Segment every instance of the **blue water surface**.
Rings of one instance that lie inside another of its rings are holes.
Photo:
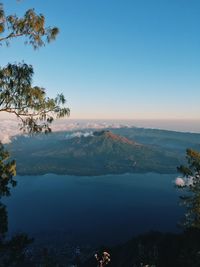
[[[75,176],[50,174],[41,176],[17,176],[18,186],[12,190],[12,196],[6,200],[9,214],[9,229],[10,233],[21,232],[26,232],[34,236],[40,237],[45,236],[59,236],[72,242],[87,244],[114,244],[128,240],[137,234],[153,230],[157,231],[178,231],[177,222],[181,219],[183,212],[179,205],[179,192],[175,188],[173,182],[177,174],[168,174],[164,175],[152,173],[146,174],[134,174],[112,175],[89,177],[79,177]]]

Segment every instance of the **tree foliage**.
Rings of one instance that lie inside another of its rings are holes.
[[[9,196],[10,194],[10,186],[14,187],[15,185],[16,187],[16,182],[13,178],[14,175],[15,177],[16,171],[16,165],[14,160],[9,160],[9,154],[4,148],[2,144],[0,142],[0,200],[2,196]]]
[[[26,234],[21,233],[14,236],[9,239],[5,237],[8,231],[8,215],[6,206],[1,201],[0,204],[0,267],[14,266],[12,267],[22,266],[22,263],[24,263],[26,259],[25,250],[29,244],[33,243],[33,239],[28,237]],[[16,170],[16,165],[14,160],[9,160],[9,154],[4,148],[0,142],[0,201],[3,196],[9,196],[10,194],[11,187],[16,186],[16,182],[13,178],[16,173],[15,168]],[[23,265],[24,267],[28,265]]]
[[[188,164],[186,166],[180,165],[182,166],[178,167],[178,171],[183,175],[183,177],[177,179],[182,179],[181,182],[176,185],[184,192],[180,198],[183,205],[185,206],[186,210],[185,217],[183,222],[183,226],[186,228],[191,228],[200,229],[200,153],[191,149],[187,149],[186,154],[186,156]]]
[[[55,118],[60,118],[70,114],[69,108],[63,107],[66,101],[64,95],[59,93],[55,99],[47,97],[46,94],[45,89],[37,86],[32,86],[33,67],[24,63],[17,64],[9,64],[5,67],[0,69],[0,112],[2,111],[14,114],[21,120],[21,128],[25,131],[23,132],[34,133],[43,131],[48,132],[52,131],[49,126]]]
[[[3,5],[4,4],[0,4],[0,42],[4,42],[8,45],[11,39],[19,37],[25,37],[25,44],[29,44],[33,46],[34,50],[54,40],[59,32],[59,29],[56,27],[46,27],[45,22],[45,17],[41,14],[37,14],[34,9],[27,10],[23,17],[19,17],[15,14],[6,16]]]
[[[0,201],[0,249],[1,247],[1,246],[5,237],[6,232],[7,234],[8,228],[8,216],[6,206],[2,203]]]
[[[32,86],[32,79],[34,72],[32,66],[24,63],[14,64],[9,63],[4,67],[0,66],[0,112],[6,112],[14,114],[21,120],[20,127],[23,131],[30,134],[44,131],[46,133],[51,131],[50,125],[54,119],[63,117],[70,114],[69,108],[65,107],[66,100],[63,94],[58,94],[56,98],[49,98],[46,94],[45,89],[38,86]],[[3,4],[0,3],[0,45],[6,44],[10,44],[11,40],[21,37],[25,44],[31,45],[35,50],[54,40],[59,32],[58,27],[47,27],[45,23],[45,17],[41,14],[37,14],[34,9],[27,10],[23,17],[18,17],[16,14],[6,15],[4,9]],[[10,240],[5,238],[8,230],[8,216],[6,206],[0,202],[0,266],[21,266],[25,259],[25,248],[33,241],[25,234],[20,234],[13,237]],[[9,153],[4,148],[0,141],[0,201],[3,196],[9,196],[11,187],[16,186],[16,182],[13,178],[16,173],[16,166],[15,161],[9,159]],[[30,264],[26,264],[22,266],[27,266]]]
[[[38,86],[32,86],[32,79],[34,72],[32,66],[24,63],[14,64],[9,64],[4,67],[0,67],[0,112],[2,111],[14,114],[21,120],[20,127],[24,132],[31,133],[35,133],[44,131],[46,133],[51,131],[50,125],[55,118],[60,118],[70,114],[70,109],[63,106],[66,102],[64,95],[59,93],[55,99],[46,96],[45,89]],[[13,39],[19,37],[24,37],[25,43],[32,45],[34,49],[38,48],[55,39],[59,31],[58,27],[46,27],[45,22],[45,18],[42,14],[38,14],[32,9],[27,10],[24,16],[20,18],[16,15],[5,15],[3,4],[0,4],[0,45],[4,42],[8,43]]]

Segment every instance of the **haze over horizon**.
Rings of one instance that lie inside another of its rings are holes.
[[[34,84],[45,87],[48,95],[53,97],[59,92],[63,92],[68,101],[68,105],[71,110],[71,119],[199,119],[200,109],[199,103],[200,95],[200,77],[199,73],[200,51],[200,19],[199,14],[200,2],[195,0],[189,2],[176,0],[164,1],[128,1],[115,0],[98,2],[89,0],[84,1],[68,1],[62,0],[58,3],[37,1],[30,0],[21,2],[14,1],[5,3],[5,9],[6,13],[24,14],[25,10],[34,7],[36,12],[45,14],[47,25],[57,25],[60,29],[60,33],[56,41],[42,49],[34,52],[30,46],[24,46],[23,40],[14,40],[9,47],[1,46],[1,67],[10,62],[25,62],[33,65],[35,73],[33,80]]]
[[[101,119],[97,120],[85,119],[73,119],[63,119],[55,121],[52,126],[52,131],[79,131],[87,129],[95,129],[99,130],[100,129],[111,128],[130,127],[149,128],[174,131],[185,132],[200,133],[200,120],[161,120],[157,119],[151,120],[135,120],[106,120]],[[0,140],[4,143],[10,143],[10,137],[18,135],[23,133],[19,130],[18,124],[20,122],[16,120],[16,118],[11,116],[10,118],[1,118],[0,123]]]

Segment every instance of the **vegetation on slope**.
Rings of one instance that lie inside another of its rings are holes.
[[[12,156],[18,161],[17,172],[22,175],[29,174],[44,174],[48,173],[82,175],[93,175],[112,174],[131,172],[148,172],[171,173],[176,172],[176,166],[180,165],[181,161],[179,156],[176,151],[169,150],[155,146],[139,143],[122,136],[114,134],[110,131],[99,131],[87,136],[83,136],[71,138],[66,138],[66,133],[61,136],[55,132],[52,138],[44,135],[38,135],[34,137],[19,137],[13,141],[10,147]]]

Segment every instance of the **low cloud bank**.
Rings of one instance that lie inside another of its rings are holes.
[[[65,136],[67,140],[68,139],[75,138],[76,137],[81,138],[79,137],[84,137],[93,136],[93,132],[91,131],[87,132],[83,132],[79,131],[78,132],[74,132],[70,133]]]
[[[63,119],[59,120],[55,120],[51,126],[53,132],[60,131],[72,131],[72,133],[66,136],[66,138],[80,137],[84,136],[85,137],[93,135],[93,132],[89,130],[90,129],[99,129],[114,128],[129,127],[133,127],[133,125],[124,124],[115,122],[94,121],[90,121],[78,120],[80,121],[74,120]],[[19,121],[16,119],[4,119],[0,118],[0,141],[3,143],[7,143],[11,142],[11,138],[14,136],[23,134],[19,129]],[[88,131],[83,131],[81,130],[86,130],[88,129]],[[73,133],[73,131],[77,131],[75,132]]]
[[[17,121],[15,120],[11,120],[3,119],[1,120],[0,121],[0,142],[4,143],[8,143],[11,142],[11,138],[14,136],[21,134],[21,132],[19,130],[19,126]]]

